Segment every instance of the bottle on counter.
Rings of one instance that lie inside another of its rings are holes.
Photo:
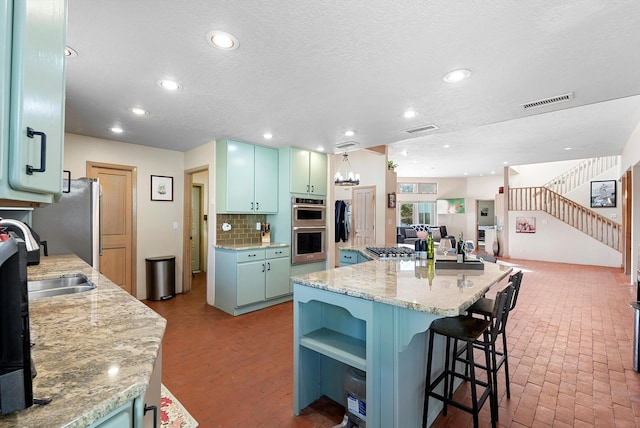
[[[427,240],[427,259],[432,260],[434,259],[434,244],[433,237],[429,233]]]
[[[434,260],[432,259],[427,261],[427,277],[429,285],[431,288],[435,275]]]
[[[459,236],[459,239],[457,245],[457,262],[460,263],[464,263],[464,244],[462,231]]]

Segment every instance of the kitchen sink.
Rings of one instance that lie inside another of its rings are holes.
[[[96,288],[96,285],[88,280],[86,276],[82,274],[75,274],[62,277],[41,280],[27,281],[28,296],[30,300],[46,297],[61,295],[72,294],[91,290]]]

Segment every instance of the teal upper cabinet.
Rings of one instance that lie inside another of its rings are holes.
[[[278,213],[278,151],[274,149],[231,140],[218,140],[216,144],[216,201],[218,213]]]
[[[323,196],[327,196],[327,158],[325,154],[315,152],[296,148],[291,148],[291,154],[290,158],[291,166],[290,189],[291,193],[305,194]]]
[[[63,148],[65,81],[66,0],[1,0],[2,37],[0,41],[0,76],[2,80],[0,130],[2,138],[0,157],[0,198],[40,203],[49,203],[53,201],[53,195],[61,193]]]

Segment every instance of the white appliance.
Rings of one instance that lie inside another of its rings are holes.
[[[101,240],[101,228],[100,205],[101,187],[96,179],[84,178],[69,180],[63,180],[63,193],[58,201],[47,206],[33,210],[31,227],[38,233],[41,241],[46,241],[48,254],[50,255],[74,253],[95,268],[99,270],[99,258],[102,249]]]

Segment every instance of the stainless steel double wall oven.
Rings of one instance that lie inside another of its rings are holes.
[[[309,263],[326,260],[326,201],[322,199],[298,197],[294,196],[292,199],[292,264],[296,264]]]

